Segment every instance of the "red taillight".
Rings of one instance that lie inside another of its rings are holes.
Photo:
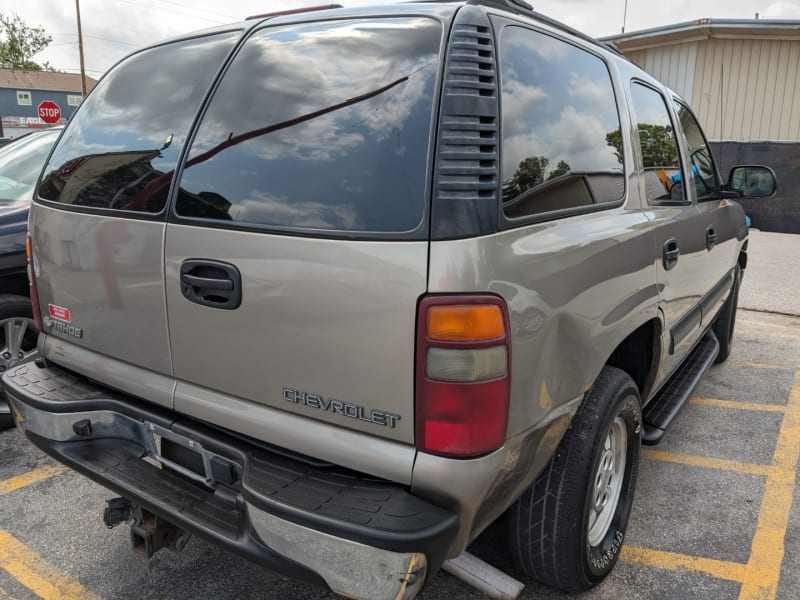
[[[419,306],[416,357],[416,407],[415,420],[416,446],[421,451],[452,457],[473,457],[493,451],[504,443],[507,428],[510,386],[510,347],[507,308],[502,298],[489,295],[449,295],[445,296],[429,296],[422,299]]]
[[[32,305],[33,318],[36,329],[39,331],[43,330],[37,290],[31,239],[28,233],[26,241],[27,272],[28,276],[30,297]]]

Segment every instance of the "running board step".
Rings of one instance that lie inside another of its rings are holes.
[[[720,345],[713,331],[709,330],[692,351],[683,363],[664,385],[658,393],[647,405],[644,409],[643,419],[644,423],[642,443],[646,445],[655,445],[660,442],[666,430],[683,405],[687,402],[706,370],[712,365],[718,354]]]

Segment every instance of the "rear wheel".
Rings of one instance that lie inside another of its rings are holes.
[[[734,273],[734,282],[730,293],[727,299],[713,323],[712,328],[719,342],[720,349],[714,363],[720,363],[725,361],[729,356],[732,349],[736,314],[738,306],[738,298],[741,279],[741,269],[737,266]]]
[[[641,439],[641,412],[638,388],[628,374],[616,368],[605,367],[585,399],[551,461],[537,480],[510,509],[509,536],[512,555],[518,568],[534,579],[568,592],[584,591],[601,582],[611,570],[618,559],[632,505],[637,474]]]
[[[34,360],[37,356],[37,333],[32,320],[32,310],[30,300],[23,296],[4,294],[0,296],[0,375],[16,365]],[[0,396],[0,430],[13,426],[13,419],[7,401]]]

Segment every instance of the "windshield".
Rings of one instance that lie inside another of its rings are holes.
[[[47,130],[29,134],[5,146],[0,149],[0,207],[8,207],[23,206],[31,201],[34,188],[50,150],[61,130]]]

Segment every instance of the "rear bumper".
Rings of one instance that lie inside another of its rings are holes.
[[[406,487],[246,440],[117,393],[53,367],[43,368],[27,363],[9,371],[2,380],[19,427],[32,442],[51,456],[166,520],[279,573],[356,598],[413,598],[421,588],[427,576],[438,570],[459,529],[456,515],[410,494]]]

